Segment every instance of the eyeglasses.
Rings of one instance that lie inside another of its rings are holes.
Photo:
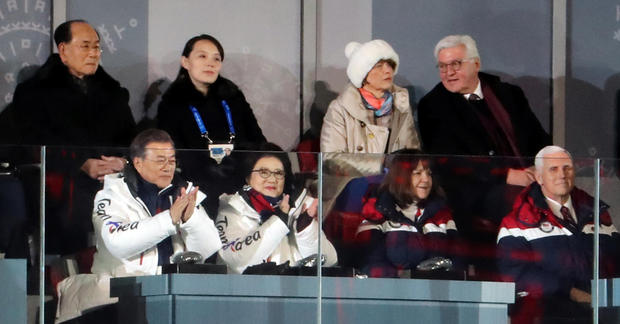
[[[275,178],[275,179],[280,180],[284,179],[285,175],[284,171],[280,170],[272,171],[268,169],[260,169],[256,170],[252,170],[252,172],[258,172],[261,178],[267,179],[273,174]]]
[[[149,159],[145,157],[144,159],[150,161],[154,163],[158,166],[163,168],[169,164],[174,165],[172,166],[176,165],[176,158],[175,156],[171,156],[173,157],[163,158],[163,157],[155,159]]]
[[[448,67],[452,68],[453,71],[460,71],[463,62],[474,60],[474,58],[465,58],[467,59],[455,60],[449,63],[441,63],[441,62],[436,65],[440,72],[444,73],[448,71]]]
[[[88,45],[90,44],[82,44],[78,45],[79,50],[84,53],[89,53],[93,50],[98,54],[100,54],[104,51],[100,48],[102,47],[98,44]]]

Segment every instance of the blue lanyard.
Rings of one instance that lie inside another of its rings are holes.
[[[225,111],[229,128],[230,135],[233,139],[234,138],[236,133],[234,127],[231,114],[230,109],[226,101],[222,99],[221,103]]]
[[[201,136],[208,140],[210,145],[214,142],[209,138],[207,129],[198,111],[194,106],[190,105],[189,108],[193,115],[197,125],[201,133]],[[221,102],[225,112],[229,129],[229,143],[232,143],[235,137],[236,133],[235,131],[229,106],[225,100],[222,100]]]
[[[194,106],[190,105],[189,108],[191,111],[193,115],[197,125],[201,133],[201,137],[202,137],[206,138],[209,144],[212,144],[214,142],[208,137],[208,132],[204,123],[198,111]]]

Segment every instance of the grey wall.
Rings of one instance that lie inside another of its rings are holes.
[[[331,100],[335,99],[347,83],[346,68],[348,61],[344,53],[345,46],[351,41],[364,42],[372,40],[372,0],[342,0],[338,1],[322,0],[317,0],[316,19],[317,23],[316,34],[316,73],[314,77],[305,78],[304,82],[310,82],[312,92],[307,95],[312,101],[309,113],[312,134],[318,137],[322,124],[322,119]]]
[[[50,52],[50,5],[48,1],[4,1],[0,7],[0,112],[12,101],[13,92],[18,82],[29,76],[36,66],[43,65]]]
[[[247,0],[230,2],[213,0],[209,1],[192,0],[178,1],[155,0],[149,1],[134,1],[117,0],[98,2],[67,0],[67,19],[85,18],[97,28],[102,38],[103,44],[102,66],[114,77],[118,79],[131,93],[130,103],[136,120],[155,117],[159,96],[144,99],[149,89],[151,95],[161,94],[177,75],[182,48],[186,41],[193,36],[204,33],[211,34],[221,42],[225,51],[225,60],[220,74],[239,85],[251,106],[266,137],[286,149],[292,149],[299,139],[300,102],[299,98],[300,78],[300,3],[286,0],[253,1]]]
[[[495,73],[523,88],[534,111],[546,129],[551,131],[552,4],[564,1],[450,0],[436,1],[414,0],[348,0],[336,1],[320,0],[290,1],[281,0],[251,1],[186,0],[182,1],[150,0],[91,2],[68,0],[55,0],[55,5],[66,2],[66,18],[86,18],[96,26],[104,40],[103,66],[132,92],[131,103],[136,119],[142,119],[147,88],[157,80],[166,80],[156,90],[163,91],[176,74],[181,48],[188,38],[199,33],[211,33],[223,42],[227,58],[221,73],[240,85],[254,109],[260,124],[269,139],[290,150],[299,141],[300,89],[304,90],[304,130],[312,127],[313,135],[318,135],[324,113],[329,103],[346,84],[344,47],[351,39],[361,42],[380,37],[391,43],[402,59],[397,83],[410,88],[414,104],[438,82],[432,50],[438,38],[451,33],[470,33],[478,42],[484,71]],[[597,156],[614,157],[618,155],[618,97],[620,61],[616,59],[620,51],[620,10],[616,1],[604,0],[594,2],[568,1],[566,108],[567,147],[578,156]],[[49,41],[50,1],[23,0],[0,5],[0,109],[11,100],[18,73],[24,65],[42,64],[50,51]],[[300,75],[300,45],[304,46],[304,74]],[[150,105],[148,116],[154,117],[156,102]],[[300,10],[303,4],[304,14],[303,41]]]
[[[66,16],[67,20],[74,19],[86,19],[96,28],[100,36],[103,51],[101,59],[101,64],[108,73],[121,82],[130,92],[130,103],[136,120],[142,119],[143,103],[142,105],[147,79],[147,45],[148,21],[148,1],[109,0],[105,1],[90,1],[68,0]]]
[[[403,86],[413,87],[414,92],[412,96],[416,102],[439,82],[433,50],[438,40],[447,35],[454,34],[469,34],[476,40],[481,57],[482,71],[498,74],[506,81],[517,84],[523,88],[532,108],[545,128],[550,131],[550,122],[551,92],[550,88],[551,70],[551,28],[552,10],[550,2],[533,0],[523,1],[508,1],[476,0],[460,1],[454,0],[432,1],[417,0],[381,1],[375,0],[373,4],[373,38],[382,38],[389,42],[399,54],[401,63],[396,82]]]
[[[299,122],[300,106],[299,99],[300,77],[300,3],[296,1],[279,0],[259,1],[246,0],[236,1],[212,1],[189,0],[181,1],[154,0],[149,2],[149,12],[150,22],[148,40],[148,49],[149,83],[162,78],[173,80],[178,71],[181,52],[184,44],[189,38],[202,33],[211,34],[221,42],[225,51],[225,58],[221,72],[223,76],[230,79],[240,86],[252,108],[267,139],[276,143],[287,149],[293,148],[299,138]]]
[[[608,0],[589,2],[571,1],[568,10],[568,30],[566,115],[567,147],[577,155],[586,156],[618,157],[618,118],[620,92],[620,2]]]

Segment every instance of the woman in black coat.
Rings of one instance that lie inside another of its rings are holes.
[[[186,44],[182,53],[180,69],[176,79],[163,96],[158,109],[158,127],[168,132],[171,136],[177,148],[182,149],[208,149],[209,139],[214,143],[220,144],[229,143],[234,144],[236,148],[251,149],[266,140],[249,105],[240,89],[231,81],[219,75],[224,57],[224,51],[220,43],[212,36],[203,34],[192,38]],[[192,107],[197,111],[204,125],[202,129],[197,123]],[[227,120],[227,108],[230,112],[231,122]],[[206,129],[208,135],[202,135]]]
[[[234,189],[224,187],[234,168],[221,168],[210,156],[208,149],[220,144],[232,144],[235,149],[253,150],[266,141],[251,108],[240,89],[233,82],[219,75],[224,57],[224,51],[218,40],[211,36],[203,34],[192,38],[186,43],[182,53],[181,66],[176,79],[164,94],[158,109],[158,128],[165,130],[171,135],[177,149],[202,149],[202,152],[177,152],[183,176],[196,182],[207,191],[207,210],[213,218],[217,209],[217,198],[223,192],[235,191]]]

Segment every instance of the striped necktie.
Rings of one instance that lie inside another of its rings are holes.
[[[566,206],[562,206],[560,209],[560,213],[561,213],[565,222],[569,224],[573,227],[576,228],[576,225],[572,216],[570,213],[570,211]]]

